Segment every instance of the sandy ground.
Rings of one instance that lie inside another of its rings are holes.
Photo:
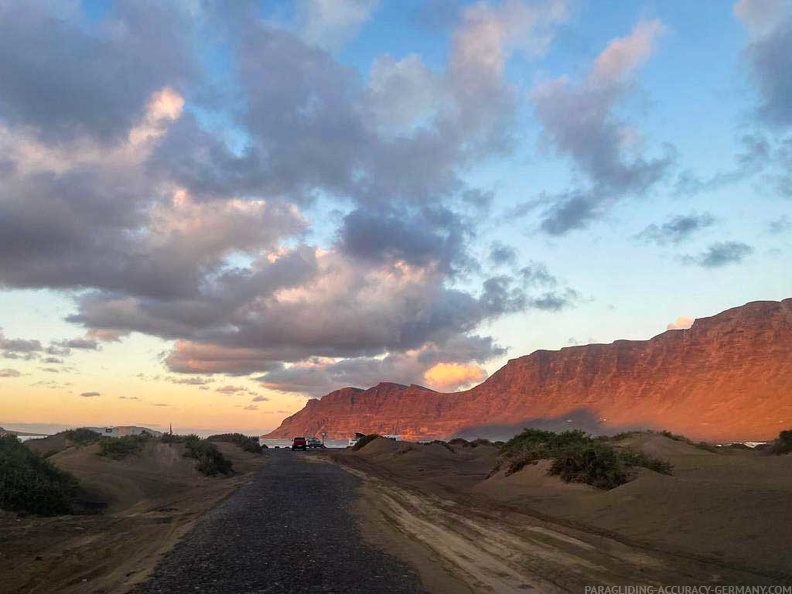
[[[508,477],[501,474],[486,478],[497,456],[497,449],[485,446],[449,450],[441,445],[426,446],[378,440],[357,452],[330,453],[330,457],[353,471],[368,477],[360,510],[369,537],[416,566],[429,590],[443,594],[454,592],[583,591],[585,585],[633,585],[792,584],[792,561],[787,544],[792,517],[792,456],[774,457],[739,451],[708,452],[658,435],[640,435],[623,444],[669,459],[676,467],[673,477],[642,470],[634,481],[610,491],[600,491],[584,485],[570,485],[546,474],[546,465],[531,466]]]
[[[163,554],[191,528],[196,519],[250,480],[253,473],[266,463],[267,456],[247,453],[230,444],[217,444],[223,453],[231,459],[238,474],[228,478],[206,477],[194,470],[191,461],[182,457],[182,445],[148,443],[141,454],[117,462],[96,456],[97,446],[77,447],[45,440],[33,447],[59,452],[49,457],[57,466],[74,474],[88,490],[110,504],[105,513],[95,515],[65,516],[52,518],[24,517],[0,511],[0,593],[22,592],[31,593],[124,593],[145,578]]]

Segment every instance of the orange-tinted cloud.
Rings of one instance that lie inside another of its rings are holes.
[[[443,391],[454,391],[466,386],[479,383],[487,378],[487,372],[482,368],[476,364],[472,363],[468,364],[452,363],[438,363],[424,373],[424,379],[433,389],[437,389]]]
[[[691,327],[695,321],[694,318],[684,316],[680,316],[673,322],[667,325],[667,330],[672,330],[687,329]]]

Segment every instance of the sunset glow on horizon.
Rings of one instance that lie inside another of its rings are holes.
[[[0,427],[47,433],[59,427],[133,425],[178,431],[266,433],[313,398],[347,386],[367,388],[385,380],[448,392],[476,386],[512,358],[547,349],[620,339],[645,339],[750,301],[792,297],[792,3],[786,0],[751,0],[707,4],[636,2],[608,6],[584,0],[502,0],[472,1],[304,0],[236,3],[196,2],[151,3],[59,0],[0,4]]]

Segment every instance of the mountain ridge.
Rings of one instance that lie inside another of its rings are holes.
[[[541,349],[510,360],[481,384],[467,390],[451,393],[436,392],[427,388],[382,382],[369,389],[341,388],[319,399],[309,400],[304,409],[285,419],[270,437],[304,434],[344,438],[356,432],[400,433],[409,439],[447,438],[454,435],[504,437],[526,426],[553,428],[580,428],[596,434],[638,428],[665,429],[697,438],[717,441],[770,439],[792,425],[792,298],[779,301],[756,301],[696,320],[689,330],[668,330],[647,340],[617,340],[611,343],[571,346],[556,350]]]

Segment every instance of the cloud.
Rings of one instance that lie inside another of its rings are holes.
[[[438,362],[473,366],[504,353],[490,338],[476,335],[478,326],[530,308],[555,309],[574,303],[573,290],[541,283],[541,276],[521,274],[516,257],[493,277],[475,260],[473,246],[494,192],[465,182],[472,167],[514,149],[522,94],[504,74],[513,55],[532,60],[543,53],[568,14],[566,1],[478,3],[460,8],[445,62],[429,65],[416,55],[377,57],[366,74],[348,66],[323,48],[336,48],[356,34],[377,3],[317,0],[301,3],[299,32],[262,21],[249,6],[220,9],[216,5],[154,7],[121,2],[98,22],[85,17],[77,6],[58,16],[52,3],[0,8],[0,79],[0,150],[4,183],[0,187],[0,284],[5,287],[69,290],[77,309],[67,320],[86,328],[85,337],[42,346],[37,340],[2,349],[5,357],[67,356],[70,349],[98,347],[134,332],[173,341],[174,348],[162,358],[170,371],[192,374],[261,374],[282,390],[301,385],[321,391],[336,379],[365,384],[379,371],[414,382]],[[232,91],[219,91],[212,74],[197,66],[196,39],[222,44],[235,79]],[[323,380],[312,373],[319,366],[332,372]],[[322,212],[338,213],[320,221],[310,220]]]
[[[226,385],[226,386],[219,387],[214,390],[216,392],[228,395],[232,394],[236,394],[242,392],[248,392],[247,388],[239,386]]]
[[[458,390],[464,387],[480,383],[486,379],[488,375],[484,369],[475,364],[443,363],[439,363],[428,369],[424,374],[424,379],[430,387],[437,390],[449,392]]]
[[[712,244],[707,250],[697,256],[687,256],[683,258],[684,263],[695,264],[707,268],[715,268],[740,263],[754,251],[753,247],[741,242],[730,241],[726,242],[720,242]]]
[[[678,244],[689,239],[702,229],[712,226],[715,222],[715,218],[710,213],[692,213],[688,215],[678,215],[671,218],[661,225],[652,224],[646,227],[636,238],[647,243],[654,243],[658,245]]]
[[[15,339],[6,338],[1,328],[0,329],[0,350],[8,352],[19,353],[27,353],[41,351],[42,347],[41,342],[37,340]]]
[[[94,391],[90,391],[88,392],[84,392],[79,394],[80,396],[85,398],[100,397],[102,393]]]
[[[430,344],[402,353],[391,353],[382,358],[368,357],[359,357],[347,359],[321,358],[315,357],[278,370],[269,372],[258,378],[264,387],[287,392],[297,392],[316,396],[320,396],[344,386],[370,387],[384,380],[402,384],[422,383],[426,381],[426,372],[438,365],[443,365],[450,371],[455,364],[473,370],[480,367],[476,365],[506,353],[500,346],[496,346],[490,337],[473,336],[469,337],[454,337],[443,345]],[[455,388],[462,384],[449,381],[446,387]]]
[[[695,320],[694,318],[684,316],[680,316],[673,322],[667,325],[667,330],[675,330],[686,329],[690,328],[693,324]]]
[[[269,398],[260,395],[256,395],[252,400],[252,402],[266,402],[270,400]]]
[[[64,3],[25,3],[21,5],[3,2],[0,6],[0,55],[4,56],[0,69],[0,77],[4,82],[0,91],[0,109],[6,122],[34,130],[37,135],[55,141],[69,140],[81,135],[88,135],[105,143],[124,136],[141,112],[146,99],[152,92],[168,84],[189,79],[194,74],[196,65],[189,50],[193,24],[190,12],[180,4],[122,2],[114,4],[99,26],[91,26],[79,11],[66,8]]]
[[[6,378],[19,377],[23,374],[21,372],[15,369],[9,368],[0,369],[0,378]]]
[[[543,208],[541,227],[548,234],[559,235],[587,226],[590,221],[602,215],[609,204],[624,197],[644,194],[666,175],[673,161],[673,154],[667,150],[663,157],[649,158],[644,156],[636,130],[615,115],[615,108],[631,90],[633,73],[653,53],[656,40],[666,30],[660,21],[639,21],[629,36],[612,40],[594,62],[586,78],[577,84],[564,77],[542,83],[534,88],[532,95],[536,113],[543,126],[545,138],[562,155],[569,156],[577,169],[589,179],[589,186],[554,195],[545,194],[532,204]]]
[[[55,345],[66,349],[93,350],[100,350],[99,342],[95,339],[86,337],[84,338],[77,338],[60,341],[53,343]]]
[[[257,405],[248,405],[243,408],[243,410],[247,410],[252,411],[259,410]]]
[[[195,385],[202,386],[207,384],[212,383],[212,379],[200,377],[191,377],[187,378],[169,378],[168,381],[175,384]]]
[[[496,266],[500,265],[515,264],[517,261],[517,255],[515,249],[500,242],[496,242],[491,245],[488,259]]]
[[[141,399],[138,397],[134,397],[120,396],[117,398],[127,400],[133,400],[137,401]]]
[[[734,7],[735,14],[747,27],[751,35],[751,42],[745,52],[746,59],[750,65],[752,74],[757,83],[762,96],[762,103],[759,109],[759,116],[768,123],[787,126],[792,124],[792,83],[786,73],[792,69],[792,57],[788,49],[792,43],[792,7],[787,0],[740,0]]]
[[[153,406],[158,407],[168,407],[169,405],[165,403],[154,403]]]
[[[379,4],[379,0],[301,0],[299,4],[301,23],[301,36],[307,42],[325,49],[332,50],[340,49],[345,43],[351,40],[370,17]]]
[[[792,229],[792,218],[785,216],[780,217],[780,218],[770,222],[768,225],[768,231],[773,234],[779,234],[784,233],[790,229]]]

